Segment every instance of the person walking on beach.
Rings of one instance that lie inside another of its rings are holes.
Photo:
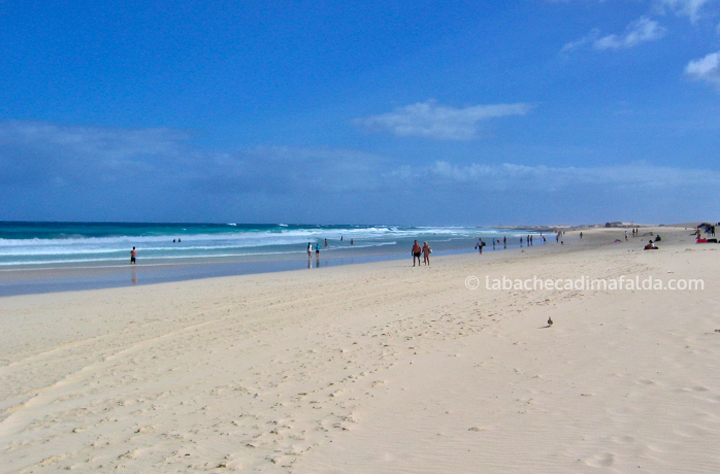
[[[430,265],[430,257],[431,249],[428,244],[427,242],[424,242],[422,249],[423,258],[425,265]]]
[[[310,241],[307,246],[307,251],[308,259],[310,259],[312,254],[312,244]]]
[[[503,238],[503,243],[505,250],[507,247],[507,238],[505,235]]]
[[[413,268],[415,265],[415,260],[417,257],[418,266],[420,266],[420,262],[421,250],[422,250],[417,240],[415,240],[411,252],[413,256]]]
[[[483,247],[485,244],[482,240],[482,238],[479,238],[479,240],[475,248],[479,250],[479,254],[482,254],[483,252]]]
[[[316,257],[318,257],[319,259],[320,251],[320,244],[318,243],[317,242],[315,247],[316,253]]]
[[[130,264],[136,264],[136,258],[137,252],[135,247],[133,246],[132,250],[130,252],[131,257],[130,260]]]

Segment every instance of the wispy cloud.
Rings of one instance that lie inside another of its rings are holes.
[[[175,193],[199,190],[206,193],[222,194],[250,191],[269,193],[342,192],[367,188],[373,185],[372,177],[377,171],[381,157],[353,150],[322,148],[255,147],[234,153],[221,153],[198,149],[190,141],[190,133],[167,128],[122,129],[41,122],[7,121],[0,124],[0,185],[45,189],[58,186],[81,188],[101,184],[112,189],[140,193],[145,189],[164,190]]]
[[[693,183],[720,185],[720,173],[712,171],[639,165],[604,167],[556,167],[477,163],[461,165],[441,160],[428,165],[401,166],[391,158],[350,149],[311,147],[253,147],[234,153],[218,153],[198,149],[191,144],[187,132],[160,128],[129,130],[35,122],[0,122],[0,186],[17,186],[44,191],[53,186],[87,187],[103,183],[111,190],[125,190],[130,193],[138,193],[145,189],[221,194],[235,194],[249,191],[269,194],[358,193],[392,188],[398,179],[415,181],[421,177],[427,184],[456,186],[466,184],[478,189],[515,189],[519,187],[541,189],[576,187],[595,184],[611,186],[670,187]],[[687,72],[720,83],[719,51],[690,64]],[[503,116],[497,111],[485,111],[483,117]]]
[[[701,11],[705,9],[707,5],[717,4],[719,0],[650,0],[651,8],[652,12],[656,14],[664,14],[669,11],[679,16],[687,16],[694,24],[701,16]],[[575,0],[547,0],[551,3],[570,3]],[[598,0],[598,3],[605,3],[607,0]],[[633,3],[639,3],[637,1]]]
[[[385,160],[380,156],[351,149],[312,147],[255,147],[231,154],[216,154],[208,155],[204,173],[194,173],[190,186],[215,194],[236,193],[240,190],[275,194],[302,195],[316,193],[328,194],[370,191],[379,185],[376,177]]]
[[[700,80],[708,82],[720,88],[720,51],[717,52],[711,53],[702,58],[690,61],[685,69],[685,73],[690,77],[696,80]]]
[[[94,180],[107,182],[126,179],[130,176],[142,177],[143,173],[174,163],[181,162],[187,157],[184,143],[189,137],[186,132],[165,128],[128,129],[62,124],[34,121],[9,121],[0,123],[0,163],[4,171],[0,180],[0,184],[11,182],[64,183],[68,184]]]
[[[639,20],[632,22],[626,27],[626,32],[622,35],[616,35],[614,34],[599,38],[593,42],[593,47],[598,50],[615,49],[626,49],[634,47],[645,42],[658,40],[666,34],[666,28],[660,26],[658,22],[642,16]]]
[[[389,132],[395,135],[404,137],[413,136],[424,137],[442,140],[470,140],[479,137],[479,123],[501,117],[525,115],[531,111],[534,105],[526,103],[483,105],[478,105],[460,109],[454,107],[437,104],[433,101],[422,102],[395,109],[393,112],[364,118],[356,119],[355,123],[370,130],[376,131]]]
[[[700,184],[714,186],[720,185],[720,173],[713,171],[697,169],[685,169],[644,165],[632,165],[601,167],[563,167],[529,166],[504,163],[500,165],[472,164],[460,166],[443,161],[437,161],[433,165],[425,167],[402,167],[391,172],[392,176],[399,179],[415,181],[422,178],[424,183],[438,186],[445,185],[451,186],[470,185],[474,188],[490,191],[510,191],[519,189],[541,191],[551,191],[567,189],[577,190],[587,186],[600,186],[613,189],[626,189],[631,188],[636,190],[649,189],[661,190],[667,188],[696,186]]]
[[[613,34],[600,37],[600,30],[594,29],[585,36],[577,40],[565,44],[561,50],[561,53],[567,53],[581,48],[587,45],[598,51],[610,50],[627,49],[632,48],[646,42],[653,41],[660,39],[667,33],[667,29],[661,25],[656,21],[643,16],[639,19],[630,23],[626,28],[624,33],[620,35]]]
[[[705,6],[713,3],[717,3],[717,0],[656,0],[656,1],[660,11],[670,10],[679,16],[685,16],[689,17],[690,21],[694,23],[701,17],[701,10],[703,10]]]
[[[4,203],[5,218],[26,218],[31,214],[53,219],[97,218],[102,220],[122,217],[126,219],[179,218],[197,220],[220,219],[251,215],[256,221],[269,218],[267,213],[293,217],[299,221],[316,221],[332,211],[335,219],[344,219],[350,211],[367,219],[402,219],[415,212],[396,209],[423,209],[412,204],[419,199],[440,203],[469,202],[485,199],[493,192],[502,191],[508,196],[527,192],[538,198],[556,196],[558,192],[582,195],[591,192],[599,196],[621,196],[629,189],[650,199],[660,198],[682,203],[689,189],[699,186],[711,189],[720,186],[720,172],[709,169],[693,169],[639,165],[592,167],[529,166],[510,163],[460,163],[443,160],[404,165],[402,160],[352,149],[323,147],[252,147],[231,154],[202,150],[193,144],[189,133],[170,129],[122,129],[39,122],[0,122],[0,202]],[[450,208],[459,219],[466,213],[450,206],[437,211],[439,216],[447,216]],[[485,116],[503,116],[487,110]]]

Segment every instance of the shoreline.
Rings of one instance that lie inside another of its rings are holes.
[[[314,256],[310,259],[304,258],[264,259],[206,258],[175,263],[144,263],[140,257],[137,265],[124,264],[110,265],[67,265],[0,269],[0,297],[23,295],[126,287],[220,277],[320,269],[330,267],[396,260],[403,260],[409,257],[404,253],[389,251],[369,254],[360,252],[350,253],[347,248],[342,248],[340,255],[328,255],[328,249],[323,249],[319,260]],[[478,253],[472,249],[467,249],[474,243],[470,241],[459,241],[443,250],[434,250],[433,257],[452,255]],[[513,244],[504,249],[498,244],[496,251],[519,248],[519,244]],[[487,245],[485,253],[493,252],[492,245]]]
[[[141,259],[139,264],[87,265],[78,264],[54,266],[24,266],[0,269],[0,298],[13,296],[113,288],[120,288],[212,278],[308,270],[395,260],[401,261],[410,257],[389,247],[382,252],[369,253],[346,247],[331,250],[322,249],[320,259],[294,258],[271,259],[258,255],[248,258],[219,258],[208,257],[170,263],[150,259],[150,263]],[[550,249],[556,247],[558,251],[573,251],[578,245],[585,246],[587,241],[578,240],[579,232],[617,233],[620,239],[627,228],[620,226],[607,227],[597,225],[588,227],[580,226],[566,229],[572,241],[567,246],[559,245],[551,235],[546,244],[537,243],[530,247],[534,253],[542,248]],[[452,255],[478,254],[471,248],[475,241],[458,239],[451,242],[442,242],[440,246],[443,250],[435,249],[434,258]],[[499,243],[494,250],[489,242],[484,251],[485,255],[529,248],[515,243],[504,248]],[[638,226],[645,236],[661,232],[666,229],[678,229],[688,224],[679,224],[675,226]],[[538,232],[550,231],[553,227],[506,227],[514,230],[521,229]],[[328,252],[339,252],[330,256]],[[631,241],[636,241],[638,237],[633,237]]]

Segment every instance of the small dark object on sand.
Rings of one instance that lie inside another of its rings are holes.
[[[553,325],[553,321],[552,321],[551,317],[550,317],[547,322],[548,326],[552,326]]]

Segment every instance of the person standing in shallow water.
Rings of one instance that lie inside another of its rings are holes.
[[[415,259],[417,259],[418,266],[422,265],[421,264],[420,258],[421,254],[421,248],[417,240],[415,240],[411,252],[413,256],[413,266],[415,266]]]
[[[131,256],[130,260],[130,264],[136,264],[136,258],[137,252],[135,247],[133,246],[132,250],[130,252]]]

